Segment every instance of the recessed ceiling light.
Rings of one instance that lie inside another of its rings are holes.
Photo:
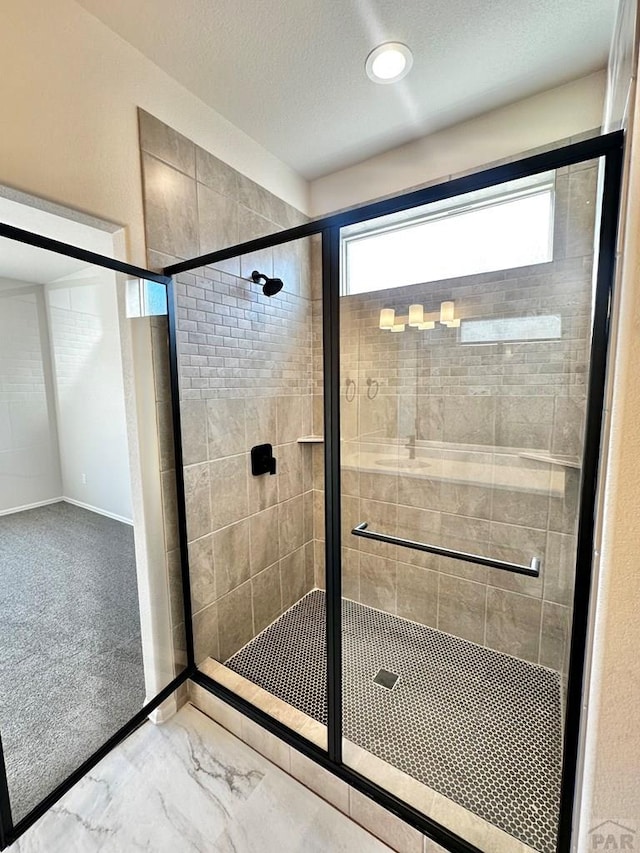
[[[404,43],[388,42],[375,47],[369,54],[365,63],[366,72],[370,79],[376,83],[387,84],[396,82],[405,77],[412,67],[413,59],[411,51]]]

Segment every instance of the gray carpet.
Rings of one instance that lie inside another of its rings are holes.
[[[145,698],[135,558],[132,527],[63,502],[0,518],[0,725],[15,822],[22,817],[142,707]]]
[[[561,763],[561,683],[559,673],[493,651],[433,629],[345,600],[343,605],[344,733],[350,740],[543,853],[555,852]],[[228,661],[228,667],[326,725],[325,600],[322,591],[312,591]],[[391,690],[373,680],[394,681],[378,674],[382,669],[399,676]]]

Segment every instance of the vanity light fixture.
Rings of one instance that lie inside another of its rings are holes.
[[[423,304],[410,304],[407,317],[397,317],[394,308],[381,308],[379,319],[379,328],[386,331],[401,332],[407,327],[423,331],[436,329],[436,319],[426,319]],[[438,322],[448,328],[459,328],[460,320],[454,317],[454,302],[446,301],[441,304]]]
[[[386,42],[375,47],[366,58],[365,69],[368,76],[374,83],[387,84],[396,82],[404,78],[409,72],[413,63],[413,57],[411,51],[405,44],[397,42]]]

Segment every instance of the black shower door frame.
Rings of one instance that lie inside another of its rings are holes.
[[[146,721],[148,717],[186,681],[191,673],[186,665],[182,672],[171,681],[90,756],[22,818],[14,823],[12,813],[9,787],[1,738],[0,743],[0,851],[12,844],[103,758],[115,747]],[[165,286],[167,294],[170,353],[170,378],[172,397],[173,426],[179,441],[179,408],[175,323],[173,281],[170,276],[155,272],[69,244],[0,222],[0,237],[66,256],[122,274],[130,278],[149,281]],[[180,547],[182,556],[182,582],[188,600],[189,583],[188,566],[186,559],[186,520],[184,496],[184,482],[181,477],[177,489],[177,509]],[[187,654],[189,660],[193,661],[193,634],[191,626],[191,608],[185,602],[185,623]],[[182,465],[181,452],[179,458]]]
[[[196,668],[190,643],[189,670],[191,679],[447,849],[456,853],[482,853],[475,846],[344,764],[342,758],[342,639],[340,397],[340,316],[341,228],[536,174],[600,158],[604,163],[594,294],[585,433],[579,503],[575,585],[566,706],[557,853],[570,853],[581,728],[581,711],[592,583],[596,504],[600,470],[600,456],[606,383],[624,148],[624,132],[616,131],[394,197],[365,205],[165,267],[164,274],[170,276],[319,234],[322,240],[323,353],[324,391],[326,593],[328,738],[325,751]],[[179,427],[176,431],[176,456],[181,458]],[[177,478],[182,481],[182,468],[177,463]],[[171,353],[177,358],[175,339]],[[184,493],[184,483],[179,483],[179,493]],[[175,336],[175,321],[169,326]],[[179,426],[179,412],[173,423]]]
[[[183,585],[187,664],[180,674],[19,822],[13,824],[7,779],[0,741],[0,850],[12,843],[28,828],[182,684],[190,678],[370,798],[455,853],[483,853],[479,849],[342,763],[341,499],[340,420],[340,232],[343,227],[542,172],[604,157],[604,175],[596,275],[585,437],[580,498],[575,593],[565,722],[558,853],[569,853],[572,829],[587,635],[592,579],[592,563],[609,337],[611,299],[613,291],[623,155],[624,135],[618,131],[409,193],[318,219],[297,227],[169,266],[160,274],[1,223],[1,236],[91,263],[129,276],[162,284],[167,288],[169,340],[179,542]],[[322,235],[323,342],[325,449],[325,493],[328,743],[325,751],[196,669],[194,654],[180,421],[177,327],[173,275],[313,235]]]

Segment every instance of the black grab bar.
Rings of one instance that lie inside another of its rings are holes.
[[[529,566],[521,565],[474,554],[457,551],[434,545],[415,541],[368,530],[368,522],[362,522],[352,529],[351,533],[356,536],[383,542],[459,560],[536,578],[540,576],[541,562],[538,557],[533,557]]]

